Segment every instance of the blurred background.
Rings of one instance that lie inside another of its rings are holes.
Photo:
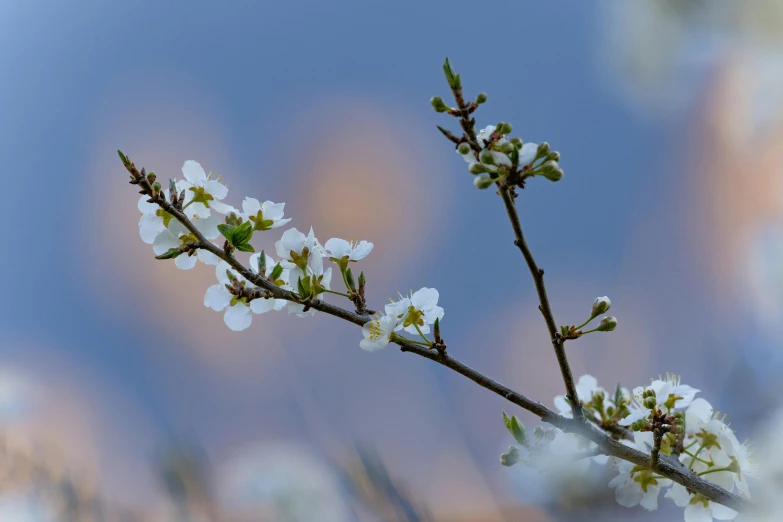
[[[300,231],[312,225],[322,242],[333,236],[371,240],[376,248],[364,263],[370,301],[378,307],[399,290],[436,287],[446,312],[442,327],[452,355],[549,406],[562,388],[530,279],[497,196],[476,190],[462,160],[434,126],[455,124],[431,110],[428,99],[448,92],[439,66],[449,55],[470,96],[486,90],[490,99],[477,114],[480,126],[508,120],[524,141],[547,141],[561,153],[565,177],[559,184],[533,180],[518,200],[529,241],[546,274],[558,322],[581,323],[596,295],[610,295],[620,326],[612,335],[591,335],[569,348],[573,371],[594,374],[605,387],[639,385],[666,371],[678,373],[731,419],[740,439],[750,437],[779,404],[783,355],[779,336],[783,287],[783,4],[778,1],[697,1],[495,2],[323,1],[275,2],[34,2],[0,1],[0,162],[4,169],[2,219],[10,235],[0,257],[3,293],[0,321],[0,520],[13,522],[98,521],[465,521],[673,520],[683,515],[666,500],[656,513],[619,508],[606,484],[613,473],[596,470],[594,489],[550,485],[525,469],[500,467],[497,456],[512,442],[500,419],[501,410],[521,414],[499,398],[441,367],[391,348],[371,354],[359,350],[360,331],[326,316],[301,319],[281,313],[256,317],[251,329],[234,334],[201,302],[215,270],[201,265],[186,273],[158,260],[138,238],[137,198],[114,151],[119,148],[164,179],[179,176],[183,160],[194,159],[225,177],[235,207],[244,196],[283,202]],[[269,249],[278,235],[273,231],[255,246]]]

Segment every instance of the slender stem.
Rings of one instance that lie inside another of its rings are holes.
[[[350,296],[344,293],[328,289],[323,289],[324,292],[342,296],[346,298],[350,299]]]
[[[400,338],[392,340],[404,351],[415,354],[444,366],[539,417],[544,421],[566,432],[578,434],[596,444],[602,454],[625,460],[649,470],[650,457],[618,441],[586,422],[583,417],[566,418],[522,394],[511,389],[455,359],[445,352],[438,352],[414,342]],[[707,498],[738,511],[748,510],[752,505],[747,500],[701,478],[678,461],[662,456],[656,472]],[[155,200],[157,204],[183,224],[199,240],[198,247],[212,253],[227,263],[250,282],[268,291],[273,297],[299,303],[298,296],[273,284],[257,273],[245,267],[232,255],[206,239],[203,235],[183,213],[162,198]],[[360,314],[316,299],[309,303],[311,308],[361,326],[371,320],[370,315]],[[541,307],[549,328],[551,317],[548,301],[542,300]],[[143,180],[137,184],[149,195],[151,191],[149,184]],[[566,379],[567,390],[573,388],[573,379]],[[570,370],[565,361],[566,375],[570,376]],[[135,166],[131,165],[128,170],[134,175]],[[578,403],[578,399],[571,404],[575,411]]]
[[[700,453],[705,447],[705,443],[702,443],[694,454],[688,467],[690,469],[692,469],[694,464]]]
[[[726,467],[722,468],[717,468],[704,471],[697,474],[699,476],[703,476],[712,473],[724,471],[731,471],[731,467]]]
[[[510,188],[506,184],[499,183],[499,192],[502,198],[515,235],[515,244],[523,255],[534,281],[540,303],[539,308],[545,320],[546,324],[566,389],[566,393],[575,418],[581,420],[583,416],[582,405],[577,393],[572,373],[567,358],[564,347],[565,340],[558,335],[556,324],[550,306],[544,281],[544,270],[539,268],[526,242]]]
[[[424,341],[425,342],[426,342],[428,346],[432,346],[432,342],[428,340],[426,336],[423,333],[418,325],[414,322],[413,324],[415,328]]]

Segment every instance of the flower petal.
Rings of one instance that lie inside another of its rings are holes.
[[[175,258],[175,264],[179,269],[184,270],[188,270],[194,267],[198,260],[198,255],[189,255],[186,253],[184,253]]]
[[[182,168],[183,176],[191,183],[200,186],[207,178],[206,173],[199,163],[193,160],[186,160]]]
[[[228,192],[228,188],[217,180],[206,180],[203,184],[205,191],[211,195],[217,200],[222,200],[227,196]]]
[[[262,314],[274,309],[276,299],[270,299],[258,298],[260,299],[255,299],[250,302],[250,307],[252,312],[258,314]]]
[[[252,314],[250,308],[245,304],[241,302],[227,308],[223,318],[225,323],[232,331],[242,331],[249,327],[252,321]]]
[[[205,306],[215,311],[220,311],[226,308],[230,303],[233,296],[222,284],[217,284],[209,287],[205,293],[204,302]]]

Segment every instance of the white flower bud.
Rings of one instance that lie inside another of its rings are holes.
[[[464,155],[469,154],[471,151],[470,145],[465,142],[461,142],[463,143],[460,143],[457,149],[459,153],[459,154]]]
[[[611,316],[607,316],[602,319],[601,320],[598,327],[594,330],[605,332],[613,331],[617,325],[617,321],[615,317]]]
[[[609,310],[611,306],[611,300],[605,296],[596,298],[592,306],[592,313],[591,317],[595,317],[601,314],[605,313]]]

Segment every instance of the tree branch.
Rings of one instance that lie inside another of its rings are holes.
[[[536,265],[525,242],[513,202],[507,188],[500,187],[517,238],[516,242],[526,259],[533,275],[541,302],[541,310],[547,322],[564,376],[572,406],[580,415],[570,419],[558,414],[541,404],[511,389],[455,359],[448,354],[404,341],[395,341],[403,352],[410,352],[442,365],[466,377],[474,382],[537,416],[542,420],[566,432],[577,434],[595,443],[602,454],[628,461],[650,470],[650,456],[623,444],[585,421],[581,413],[581,405],[575,392],[573,380],[563,349],[562,342],[557,341],[556,331],[543,284],[543,272]],[[198,241],[197,247],[209,251],[226,262],[246,279],[255,285],[268,291],[273,297],[294,302],[301,301],[297,295],[275,285],[256,272],[245,267],[232,255],[205,238],[190,220],[161,194],[154,198],[150,184],[128,159],[125,166],[133,177],[132,183],[138,185],[153,201],[183,224]],[[703,479],[676,460],[661,456],[655,471],[712,501],[717,502],[738,511],[744,511],[750,507],[750,503],[740,496],[727,491]],[[364,315],[315,299],[310,304],[311,308],[361,326],[371,320],[370,315]]]

